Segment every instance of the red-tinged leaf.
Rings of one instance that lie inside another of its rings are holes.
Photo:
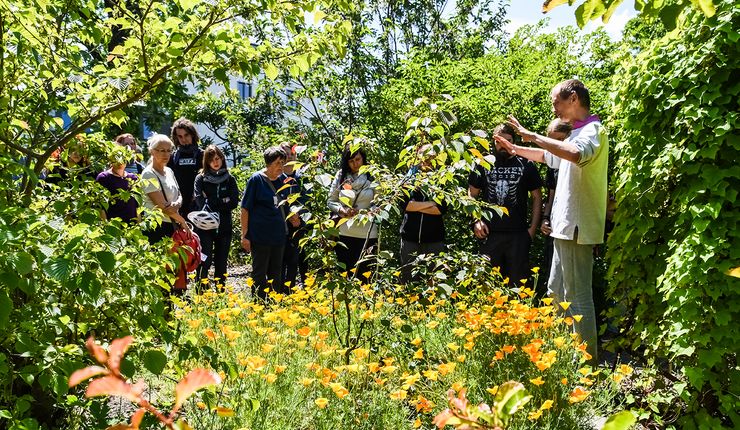
[[[114,376],[105,376],[91,381],[86,392],[86,397],[91,397],[108,395],[112,395],[124,397],[136,403],[140,400],[141,391],[130,384]]]
[[[75,386],[84,381],[94,376],[108,373],[108,369],[98,366],[90,366],[85,368],[77,370],[70,376],[68,385],[70,388]]]
[[[221,380],[220,376],[214,372],[204,369],[194,369],[185,376],[177,385],[175,391],[175,404],[172,411],[173,414],[177,412],[184,401],[194,393],[199,390],[208,386],[220,384]]]
[[[131,428],[135,429],[139,429],[139,427],[141,423],[146,412],[146,408],[139,408],[132,416],[130,421],[131,423]]]
[[[109,352],[108,367],[114,374],[120,375],[120,364],[123,357],[130,344],[134,341],[132,336],[125,336],[127,337],[113,340],[109,348]]]
[[[95,341],[94,337],[90,336],[86,342],[86,346],[91,355],[92,355],[99,364],[104,365],[108,362],[108,355],[104,349],[99,345]]]

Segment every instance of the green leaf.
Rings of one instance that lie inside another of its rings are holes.
[[[105,272],[111,272],[114,270],[116,261],[114,254],[108,251],[101,251],[96,253],[96,257],[100,264],[100,268]]]
[[[699,6],[702,11],[707,17],[711,17],[715,15],[716,11],[716,9],[713,0],[696,0],[694,1],[698,2]]]
[[[200,3],[200,0],[178,0],[178,2],[183,11],[187,11],[194,8],[194,7]]]
[[[271,63],[267,63],[264,67],[264,72],[267,77],[271,80],[274,81],[277,77],[279,73],[278,69],[275,65]]]
[[[66,280],[69,276],[71,272],[72,268],[72,261],[66,258],[57,258],[49,261],[45,264],[44,271],[48,276],[60,282]]]
[[[152,373],[156,375],[160,375],[166,366],[167,362],[167,357],[162,351],[158,350],[150,350],[145,353],[143,357],[143,361],[144,367]]]
[[[11,313],[13,308],[13,303],[8,296],[6,291],[0,289],[0,327],[6,327]]]
[[[628,411],[623,411],[609,417],[602,428],[602,430],[627,430],[631,428],[636,422],[636,418],[632,412]]]
[[[28,253],[24,251],[20,251],[13,256],[12,255],[11,260],[15,267],[15,268],[19,275],[25,275],[32,272],[34,260],[32,256]]]

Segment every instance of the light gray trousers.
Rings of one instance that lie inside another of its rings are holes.
[[[566,316],[582,315],[580,322],[575,322],[573,326],[575,330],[587,344],[587,351],[592,357],[592,363],[598,363],[597,352],[597,334],[595,312],[592,290],[593,245],[578,245],[575,240],[565,240],[555,238],[552,266],[548,283],[548,295],[554,299],[554,306],[559,307],[557,303],[569,301],[570,305],[565,312]]]

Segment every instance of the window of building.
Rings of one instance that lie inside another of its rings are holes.
[[[238,81],[237,84],[237,88],[239,95],[240,99],[245,100],[252,97],[252,87],[251,83],[244,82],[242,81]]]

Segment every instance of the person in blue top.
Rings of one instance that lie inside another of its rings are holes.
[[[286,220],[289,211],[284,201],[289,195],[289,186],[282,189],[288,177],[282,171],[288,157],[280,147],[275,146],[264,150],[265,168],[252,175],[248,181],[241,203],[241,246],[247,252],[252,254],[253,297],[266,299],[268,288],[280,294],[287,292],[282,280],[283,256],[288,233],[288,227]],[[294,215],[289,220],[296,228],[300,221],[298,217]]]

